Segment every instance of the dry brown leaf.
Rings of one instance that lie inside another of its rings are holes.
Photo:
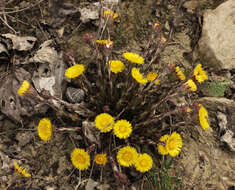
[[[97,186],[99,183],[90,178],[89,178],[87,183],[85,187],[85,190],[94,190]]]
[[[9,34],[3,34],[1,35],[12,40],[13,46],[12,48],[15,50],[22,51],[27,51],[32,49],[37,39],[36,38],[31,36],[27,36],[23,37],[17,36],[13,34],[7,33]]]
[[[100,139],[100,135],[99,131],[95,128],[94,122],[83,121],[82,124],[82,128],[84,133],[86,137],[91,143],[96,143],[100,148],[101,144]]]

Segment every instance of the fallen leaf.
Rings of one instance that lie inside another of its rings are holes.
[[[99,183],[90,178],[89,178],[85,188],[85,190],[94,190],[95,188],[95,186],[96,188]]]
[[[95,127],[94,122],[83,121],[82,124],[82,126],[83,132],[86,138],[92,143],[96,143],[99,147],[101,146],[100,137],[100,133]]]
[[[64,63],[61,58],[61,55],[58,54],[52,46],[51,48],[51,42],[53,41],[45,41],[40,47],[40,48],[35,54],[29,61],[30,62],[35,62],[40,64],[38,68],[33,74],[32,80],[36,89],[39,93],[42,92],[43,89],[49,91],[50,95],[60,98],[62,97],[62,91],[63,89],[62,84],[64,79],[65,67]]]
[[[31,36],[27,36],[23,37],[17,36],[13,34],[7,33],[9,34],[3,34],[1,35],[12,40],[13,46],[12,48],[15,50],[22,51],[26,51],[31,50],[34,46],[35,43],[37,39],[36,38]]]
[[[110,185],[108,184],[101,184],[96,187],[98,190],[109,190],[110,189]]]

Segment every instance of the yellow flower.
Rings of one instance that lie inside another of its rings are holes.
[[[52,134],[52,126],[51,122],[48,118],[45,118],[41,119],[38,125],[38,134],[40,138],[44,141],[48,141],[50,138]]]
[[[121,139],[125,139],[129,137],[132,131],[132,127],[131,123],[126,120],[118,120],[114,125],[114,133],[117,137]]]
[[[193,74],[196,80],[200,83],[205,82],[203,81],[208,80],[208,77],[206,73],[202,68],[202,66],[203,65],[199,64],[195,67]]]
[[[138,83],[142,84],[146,84],[148,81],[146,77],[145,79],[141,73],[140,73],[139,69],[138,69],[134,67],[135,68],[132,68],[131,72],[132,76]]]
[[[97,164],[101,165],[105,165],[107,162],[107,158],[106,154],[96,154],[94,160],[96,163]]]
[[[156,23],[154,23],[153,26],[153,28],[158,35],[161,31],[161,27],[160,24]]]
[[[88,168],[90,165],[90,157],[88,153],[83,149],[77,148],[76,148],[72,151],[71,155],[71,159],[72,163],[76,168],[80,170],[84,170],[88,169]]]
[[[65,75],[66,77],[70,79],[75,78],[79,76],[84,72],[85,68],[83,64],[77,64],[75,65],[70,67],[66,70]]]
[[[166,149],[170,155],[170,156],[174,157],[178,155],[181,150],[182,146],[182,139],[180,135],[178,133],[174,132],[167,138],[166,143]]]
[[[147,75],[147,80],[151,82],[153,82],[158,76],[158,74],[154,72],[149,72]],[[153,83],[156,85],[158,85],[160,81],[161,80],[157,80]]]
[[[122,148],[118,151],[117,156],[117,161],[118,161],[120,165],[127,167],[132,166],[134,164],[138,157],[138,154],[135,148],[128,146],[126,146]]]
[[[144,63],[144,58],[139,55],[135,53],[129,52],[127,52],[123,54],[123,57],[129,61],[133,63],[142,64]]]
[[[183,73],[179,67],[178,65],[175,69],[176,74],[181,81],[182,79],[182,81],[186,79],[185,75]]]
[[[109,62],[110,66],[110,70],[114,73],[116,74],[123,71],[124,67],[124,65],[122,61],[116,60],[112,60],[110,61]]]
[[[150,170],[152,168],[153,162],[152,157],[145,153],[143,154],[139,154],[139,155],[134,165],[135,165],[136,170],[140,171],[141,172],[146,172]]]
[[[107,40],[96,40],[96,43],[100,45],[113,45],[113,41]]]
[[[17,90],[18,95],[23,96],[26,94],[29,89],[30,85],[30,83],[26,80],[24,80],[22,84],[18,90],[18,92]]]
[[[188,89],[192,91],[196,91],[197,89],[197,87],[193,80],[190,79],[185,83],[184,84]]]
[[[14,161],[13,165],[14,163],[14,167],[17,173],[23,176],[28,178],[31,177],[31,174],[27,172],[25,168],[21,166],[20,167],[16,161]]]
[[[210,126],[208,120],[208,113],[206,109],[200,104],[198,105],[200,106],[199,113],[199,119],[201,127],[205,130],[209,128],[210,128]]]
[[[187,114],[188,113],[192,112],[191,111],[191,110],[188,106],[186,109]]]
[[[112,18],[112,19],[116,19],[118,16],[118,14],[113,12],[111,9],[108,9],[104,11],[104,17],[107,18],[108,16]]]
[[[110,115],[106,113],[101,113],[103,114],[99,114],[97,117],[96,115],[95,122],[96,129],[97,127],[100,131],[104,133],[107,132],[111,131],[113,127],[114,123],[114,118]]]
[[[168,154],[168,150],[167,150],[165,145],[162,145],[161,143],[159,144],[158,145],[158,151],[161,155],[165,155]],[[163,143],[167,143],[166,142],[169,137],[169,135],[165,135],[161,137],[159,141]]]
[[[167,39],[165,37],[161,37],[160,41],[161,39],[161,43],[163,43],[163,44],[167,42]]]

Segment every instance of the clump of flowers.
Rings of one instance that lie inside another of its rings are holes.
[[[76,148],[72,151],[71,155],[71,159],[72,163],[76,168],[80,170],[84,170],[88,169],[88,168],[90,165],[90,157],[88,153],[83,149],[77,148]]]
[[[76,64],[75,58],[70,60],[73,66],[68,68],[65,73],[65,77],[70,79],[77,78],[76,80],[67,80],[71,82],[68,86],[72,89],[71,96],[80,96],[79,92],[83,91],[83,96],[79,101],[75,101],[65,100],[58,97],[48,96],[47,99],[41,99],[51,106],[51,102],[56,101],[56,105],[52,106],[52,108],[64,113],[65,118],[62,116],[63,123],[68,124],[67,128],[73,131],[74,126],[80,129],[76,131],[82,139],[76,139],[77,143],[86,149],[76,148],[71,152],[71,162],[79,171],[80,178],[81,170],[87,170],[90,166],[92,160],[91,175],[93,170],[101,170],[101,174],[106,167],[113,170],[114,176],[118,183],[124,186],[128,186],[129,175],[126,171],[135,170],[142,173],[150,171],[153,167],[160,168],[159,164],[153,164],[153,158],[149,155],[159,154],[174,157],[179,155],[183,147],[182,139],[179,133],[165,134],[170,132],[172,124],[176,128],[180,127],[185,119],[189,122],[191,117],[197,115],[200,124],[204,130],[210,127],[207,110],[200,104],[195,105],[192,94],[196,92],[201,86],[197,84],[209,79],[206,73],[202,68],[202,64],[198,64],[191,75],[185,75],[179,66],[169,63],[165,63],[160,61],[161,54],[167,46],[171,39],[164,37],[160,24],[155,23],[151,29],[148,43],[145,49],[141,52],[137,53],[121,51],[123,54],[115,50],[116,42],[112,40],[115,25],[102,17],[97,35],[88,35],[84,38],[91,49],[91,55],[88,63],[80,64]],[[52,125],[49,119],[43,118],[38,125],[38,135],[44,141],[48,141],[52,135]],[[17,93],[21,96],[27,94],[30,88],[30,84],[25,80]],[[118,17],[112,10],[108,9],[104,11],[104,18],[109,18],[114,19]],[[185,95],[185,100],[183,103],[174,101],[176,97],[180,97]],[[154,149],[148,149],[149,154],[141,152],[147,145],[151,145]],[[127,169],[121,170],[121,167],[130,167]],[[96,154],[96,152],[106,152],[104,153]],[[55,127],[60,131],[59,127]],[[90,123],[86,125],[83,123]]]
[[[27,178],[31,177],[31,174],[27,172],[27,171],[24,167],[20,166],[19,165],[15,160],[13,164],[15,169],[18,174],[22,176]]]
[[[66,70],[65,75],[67,78],[71,79],[75,78],[79,76],[84,72],[85,68],[83,64],[77,64],[75,65],[70,67]]]
[[[52,133],[52,126],[51,122],[48,118],[45,118],[41,119],[38,125],[38,134],[40,138],[44,141],[48,141],[51,137]]]

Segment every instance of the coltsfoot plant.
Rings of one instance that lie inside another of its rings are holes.
[[[63,105],[63,109],[69,116],[74,115],[79,118],[78,122],[86,121],[92,124],[93,130],[97,130],[100,136],[100,142],[86,140],[91,144],[88,146],[83,143],[79,143],[81,147],[75,147],[71,153],[71,164],[78,169],[80,174],[84,170],[90,170],[90,175],[92,178],[92,171],[94,167],[100,168],[101,173],[104,167],[108,167],[112,168],[114,176],[119,187],[129,186],[133,171],[139,173],[141,177],[143,173],[148,172],[153,168],[158,168],[157,162],[158,154],[174,157],[178,156],[183,146],[182,138],[178,131],[179,126],[184,126],[186,121],[188,125],[191,117],[194,122],[196,117],[204,131],[209,128],[208,112],[203,105],[194,102],[190,95],[196,92],[198,83],[202,83],[209,78],[201,64],[197,65],[191,74],[186,77],[181,66],[177,64],[160,62],[160,56],[170,40],[165,38],[162,34],[160,25],[157,23],[153,24],[146,47],[143,51],[139,52],[134,51],[134,47],[129,51],[123,50],[122,53],[114,51],[113,46],[115,44],[110,37],[115,27],[115,20],[119,15],[110,10],[105,10],[103,15],[101,24],[96,37],[90,34],[86,34],[84,38],[91,48],[91,57],[92,61],[77,64],[74,57],[65,53],[66,63],[72,65],[65,71],[65,77],[71,81],[70,86],[76,87],[82,89],[85,93],[85,100],[81,103],[73,104],[53,96],[48,95],[48,93],[38,93],[33,88],[29,81],[24,81],[22,85],[18,90],[18,94],[26,98],[32,96],[37,98],[41,101],[47,101],[49,105],[53,102],[48,100],[54,100]],[[52,123],[49,118],[42,118],[38,125],[38,135],[44,141],[49,141],[52,134]],[[180,106],[172,103],[174,98],[185,96],[185,101]],[[143,145],[149,145],[149,151],[143,151]],[[80,131],[76,133],[82,133],[82,129]],[[84,134],[83,138],[88,138]]]

